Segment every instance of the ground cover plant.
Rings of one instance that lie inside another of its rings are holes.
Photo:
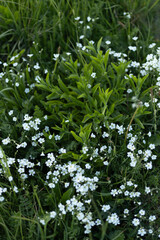
[[[51,239],[118,240],[151,239],[155,240],[160,238],[159,178],[160,166],[159,160],[160,130],[159,114],[160,110],[160,51],[159,42],[153,41],[152,35],[145,30],[148,23],[142,21],[142,13],[152,21],[152,11],[159,1],[124,1],[120,4],[116,1],[63,1],[35,1],[35,5],[30,1],[2,1],[0,7],[1,17],[4,22],[0,27],[6,29],[2,38],[2,51],[0,65],[0,203],[0,239]],[[55,32],[49,26],[54,23],[51,19],[52,13],[56,22]],[[51,36],[53,32],[58,34],[55,41]],[[47,28],[43,15],[49,20]],[[24,5],[28,8],[30,12],[24,12]],[[9,41],[5,44],[6,36],[10,37]],[[86,5],[82,12],[81,4]],[[38,5],[40,11],[34,12]],[[66,25],[66,21],[70,21],[70,26]],[[35,37],[33,33],[40,29]],[[22,30],[22,37],[17,38]],[[64,8],[65,15],[60,12]]]

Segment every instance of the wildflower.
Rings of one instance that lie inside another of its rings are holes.
[[[118,193],[117,189],[112,189],[111,191],[111,195],[114,196],[116,196]]]
[[[151,192],[150,187],[145,187],[145,193],[147,193],[147,194]]]
[[[85,38],[84,37],[84,35],[82,35],[78,38],[81,39]]]
[[[28,123],[23,123],[22,125],[24,130],[29,131],[30,129],[30,127]]]
[[[157,45],[156,44],[156,43],[153,43],[149,45],[148,48],[152,48]]]
[[[145,212],[142,208],[139,212],[140,215],[143,216],[145,215]]]
[[[29,88],[25,88],[25,92],[26,94],[29,93],[30,89]]]
[[[40,69],[39,63],[36,63],[36,65],[34,65],[34,69],[36,69],[36,70]]]
[[[91,167],[91,165],[90,164],[86,164],[85,167],[86,169],[90,169]]]
[[[135,41],[139,38],[137,37],[136,37],[131,38]]]
[[[101,220],[99,219],[98,218],[95,222],[95,224],[98,225],[96,226],[101,225]]]
[[[85,145],[82,149],[83,154],[86,154],[88,151],[88,147],[86,146]]]
[[[111,206],[110,208],[110,205],[103,205],[102,207],[102,211],[105,212],[109,210],[110,210]]]
[[[75,18],[76,21],[80,20],[80,17],[79,16]]]
[[[128,89],[127,92],[127,93],[131,93],[132,91],[132,89]]]
[[[155,215],[151,215],[149,218],[150,223],[151,222],[155,220],[156,220],[156,216]]]
[[[111,43],[111,41],[107,40],[105,43],[108,45],[112,44]]]
[[[135,46],[129,46],[128,49],[132,51],[136,51],[137,49],[137,47]]]
[[[146,234],[146,230],[145,229],[141,227],[138,231],[138,235],[143,236]]]
[[[13,114],[13,110],[11,110],[7,113],[11,116]]]
[[[11,176],[8,178],[9,182],[13,181],[13,177]]]
[[[104,161],[103,163],[106,167],[107,165],[108,167],[109,163],[108,161]]]
[[[59,59],[60,54],[53,54],[54,57],[53,60],[57,61],[58,57]]]
[[[84,218],[84,214],[81,212],[80,211],[77,215],[78,220],[80,221]]]
[[[50,216],[51,218],[55,218],[57,214],[55,211],[51,211],[53,212],[50,212]]]
[[[109,217],[105,220],[109,222],[107,223],[111,223],[115,225],[121,224],[120,223],[119,218],[117,214],[115,213],[111,214],[110,216],[107,216]]]
[[[96,77],[96,73],[94,71],[91,75],[92,78],[95,78]]]
[[[155,149],[155,144],[150,144],[149,147],[151,150],[154,149]]]
[[[91,17],[89,15],[87,18],[88,23],[89,22],[91,21]]]
[[[124,209],[124,214],[128,214],[129,212],[129,210],[128,209]]]
[[[47,185],[51,188],[55,188],[55,184],[54,183],[50,183]]]
[[[146,170],[152,169],[152,162],[149,162],[145,164],[145,167],[148,169]]]
[[[135,226],[138,226],[140,223],[139,219],[135,218],[132,220],[132,224]]]
[[[8,145],[6,144],[10,143],[10,138],[8,136],[7,138],[2,140],[2,142],[4,145]]]
[[[40,223],[43,225],[45,225],[45,220],[41,219],[40,218]]]

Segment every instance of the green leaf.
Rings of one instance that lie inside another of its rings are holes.
[[[102,37],[101,37],[97,44],[97,52],[101,51],[100,50],[101,43],[102,41]]]
[[[156,134],[156,135],[151,136],[149,140],[150,143],[155,144],[155,146],[160,146],[160,134]]]
[[[99,83],[95,85],[92,89],[93,96],[94,96],[97,90],[100,86],[100,83]]]
[[[109,50],[105,53],[104,57],[104,61],[105,69],[106,69],[108,61],[109,55]]]
[[[83,143],[83,142],[82,138],[77,135],[76,134],[75,132],[71,131],[72,134],[75,139],[79,142]]]
[[[59,76],[58,81],[59,87],[60,87],[62,91],[68,94],[69,94],[69,90],[68,89],[61,79],[60,78]]]
[[[118,231],[111,232],[109,235],[109,239],[112,240],[124,240],[125,238],[124,234],[122,233],[125,231],[116,230]]]
[[[144,129],[144,126],[141,121],[137,118],[134,119],[139,126],[143,129]]]
[[[73,192],[73,188],[69,188],[62,196],[61,201],[64,205],[66,202],[70,197]]]

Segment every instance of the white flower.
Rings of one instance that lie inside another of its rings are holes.
[[[83,154],[86,154],[88,151],[88,147],[86,146],[85,145],[82,149]]]
[[[143,216],[145,215],[145,212],[142,208],[139,212],[140,215]]]
[[[54,137],[56,141],[59,140],[60,140],[60,135],[55,135],[55,137]]]
[[[96,135],[92,133],[91,136],[93,138],[97,137],[96,136]]]
[[[11,176],[8,178],[9,182],[13,181],[13,177]]]
[[[94,71],[91,75],[92,78],[95,78],[96,77],[96,73]]]
[[[60,54],[53,54],[54,58],[52,59],[56,61],[58,58],[59,58]]]
[[[22,125],[24,130],[29,131],[30,129],[30,127],[28,123],[23,123]]]
[[[4,201],[4,197],[2,195],[0,198],[0,202],[3,202]]]
[[[34,65],[34,69],[36,69],[36,70],[40,69],[39,63],[36,63],[36,65]]]
[[[109,210],[110,210],[111,206],[110,208],[110,205],[103,205],[102,207],[102,211],[105,212]]]
[[[65,188],[66,188],[71,184],[67,182],[66,184],[65,182]]]
[[[95,222],[95,224],[98,225],[96,226],[101,225],[101,220],[99,219],[98,218]]]
[[[154,149],[155,149],[155,144],[150,144],[149,147],[151,150]]]
[[[140,228],[138,231],[138,233],[140,236],[144,236],[146,234],[146,230],[144,228]]]
[[[102,137],[104,138],[109,137],[109,134],[105,132],[103,132]]]
[[[90,169],[91,167],[91,165],[89,164],[85,164],[85,168],[87,169]]]
[[[157,43],[153,43],[149,45],[148,48],[153,48],[156,44]]]
[[[110,216],[107,216],[109,217],[105,220],[109,222],[107,223],[111,223],[115,225],[121,224],[120,223],[119,218],[117,214],[115,213],[111,214]]]
[[[59,151],[60,154],[66,153],[66,149],[62,148],[60,148]]]
[[[148,169],[146,170],[152,169],[152,162],[149,162],[145,164],[145,167]]]
[[[108,161],[104,161],[103,163],[106,167],[107,165],[108,167],[109,163]]]
[[[105,43],[108,45],[112,44],[111,43],[111,41],[107,40]]]
[[[127,93],[131,93],[132,91],[132,89],[128,89],[127,92]]]
[[[124,214],[128,214],[129,212],[129,210],[128,209],[124,209]]]
[[[111,195],[114,196],[116,196],[118,193],[117,189],[112,189],[111,191]]]
[[[147,194],[151,192],[150,187],[145,187],[145,193],[147,193]]]
[[[29,88],[25,88],[25,92],[26,94],[29,93],[30,89]]]
[[[84,214],[81,212],[80,211],[77,215],[78,220],[80,221],[84,219]]]
[[[45,220],[41,219],[40,218],[40,223],[43,225],[45,225]]]
[[[7,113],[11,116],[13,114],[13,110],[11,110]]]
[[[137,47],[135,46],[129,46],[128,49],[132,51],[136,51],[137,49]]]
[[[137,37],[136,37],[131,38],[135,41],[139,38]]]
[[[8,136],[7,138],[2,140],[2,142],[4,145],[8,145],[6,144],[10,143],[10,138]]]
[[[39,138],[38,142],[41,144],[45,142],[45,139],[43,138]]]
[[[149,218],[150,223],[151,222],[155,220],[156,220],[156,216],[155,215],[151,215]]]
[[[51,218],[55,218],[57,214],[55,211],[51,211],[53,212],[50,212],[50,216]]]
[[[51,188],[55,188],[55,184],[54,183],[50,183],[47,185]]]
[[[149,103],[145,102],[144,105],[145,107],[149,107]]]
[[[111,129],[115,129],[116,125],[113,123],[111,123],[109,127]]]
[[[80,43],[76,43],[76,45],[78,48],[82,48],[82,44]]]
[[[27,54],[27,55],[30,59],[33,55],[34,54]]]
[[[80,17],[79,16],[75,18],[76,21],[80,20]]]
[[[89,22],[91,21],[91,17],[89,15],[87,18],[88,23]]]
[[[140,224],[140,223],[139,219],[135,218],[132,220],[132,224],[135,226],[141,225]]]

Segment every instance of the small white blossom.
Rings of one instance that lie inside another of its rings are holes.
[[[140,223],[139,219],[135,218],[132,220],[132,224],[135,226],[141,225],[140,224]]]

